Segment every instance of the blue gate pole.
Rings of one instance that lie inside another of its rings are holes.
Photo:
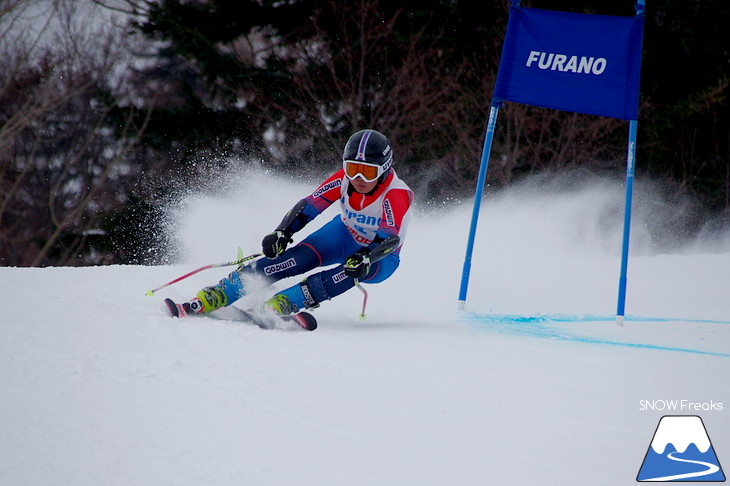
[[[629,138],[627,160],[625,209],[621,266],[619,285],[617,312],[617,324],[623,325],[625,314],[625,305],[627,278],[628,257],[632,199],[635,163],[637,124],[636,120],[629,121]]]
[[[498,112],[501,106],[501,102],[493,100],[490,110],[478,177],[469,235],[467,245],[465,259],[463,267],[458,307],[462,311],[465,307],[466,299],[471,268],[471,261],[482,196],[483,194],[487,171]]]
[[[618,296],[617,311],[617,323],[623,326],[625,317],[625,305],[627,281],[627,274],[630,230],[633,186],[635,167],[636,142],[637,134],[637,120],[630,120],[629,125],[629,140],[627,157],[626,188],[624,224],[621,265]],[[637,0],[635,7],[636,15],[643,15],[645,8],[645,0]]]

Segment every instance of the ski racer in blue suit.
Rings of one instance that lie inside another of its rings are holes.
[[[290,210],[276,229],[262,239],[262,250],[265,257],[240,267],[214,286],[204,288],[189,302],[177,304],[179,315],[206,313],[231,304],[246,294],[247,278],[251,276],[262,277],[272,283],[284,278],[304,274],[318,267],[329,267],[276,294],[262,305],[264,311],[283,316],[318,307],[321,302],[331,299],[354,287],[356,279],[363,283],[375,284],[389,278],[398,267],[414,197],[413,191],[397,175],[393,167],[393,153],[389,140],[380,132],[373,130],[361,130],[351,136],[345,147],[343,155],[343,167],[329,177],[308,196],[301,200]],[[292,236],[337,201],[340,205],[341,212],[321,228],[290,248]]]

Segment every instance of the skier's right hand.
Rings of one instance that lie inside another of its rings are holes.
[[[288,243],[292,242],[291,236],[284,231],[277,230],[265,236],[262,241],[262,250],[265,256],[270,259],[274,259],[286,250]]]
[[[344,263],[344,272],[347,277],[360,279],[366,277],[370,270],[370,266],[371,262],[368,251],[367,249],[363,249],[349,256]]]

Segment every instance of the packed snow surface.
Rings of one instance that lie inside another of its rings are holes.
[[[226,275],[231,268],[209,269],[147,297],[145,292],[205,264],[233,260],[238,246],[252,253],[290,207],[316,184],[251,173],[209,192],[189,195],[170,207],[170,265],[77,268],[0,268],[0,292],[4,296],[0,332],[0,484],[15,485],[552,485],[633,485],[660,418],[665,415],[700,415],[721,463],[730,463],[730,235],[708,231],[701,239],[681,240],[672,232],[681,207],[663,200],[650,187],[636,184],[625,326],[615,324],[620,257],[623,191],[621,182],[595,181],[564,188],[534,184],[485,195],[465,312],[455,310],[472,203],[437,206],[420,202],[408,231],[399,271],[382,285],[370,286],[366,320],[358,319],[363,297],[357,288],[314,311],[320,326],[316,332],[267,330],[221,318],[170,319],[164,312],[162,298],[184,299]],[[254,301],[298,280],[293,279],[254,293]],[[320,220],[330,220],[337,212],[332,207]]]

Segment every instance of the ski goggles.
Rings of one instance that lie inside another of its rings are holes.
[[[388,168],[377,164],[373,164],[360,161],[344,160],[343,163],[343,168],[348,179],[353,180],[359,176],[364,182],[372,182],[378,179]]]

